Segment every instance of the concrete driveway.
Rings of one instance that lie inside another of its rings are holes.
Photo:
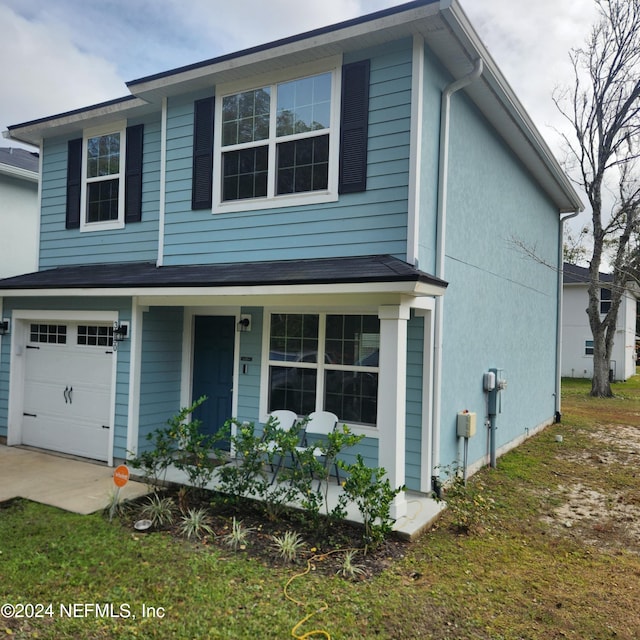
[[[25,498],[80,514],[89,514],[103,509],[109,504],[111,495],[116,488],[113,481],[114,469],[98,463],[87,462],[33,450],[0,445],[0,502],[17,497]],[[120,491],[120,499],[131,499],[148,493],[146,484],[130,481]]]

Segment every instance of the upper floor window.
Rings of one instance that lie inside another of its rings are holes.
[[[222,201],[269,196],[270,184],[277,195],[324,190],[328,188],[329,142],[331,123],[331,97],[332,73],[318,75],[245,92],[224,96],[222,100],[222,153],[223,169]]]
[[[611,307],[611,289],[601,288],[600,291],[600,314],[607,314]]]
[[[222,89],[217,100],[214,164],[214,201],[221,210],[249,209],[290,204],[313,201],[328,201],[337,199],[338,169],[338,150],[339,72],[335,69],[239,90]]]
[[[125,158],[124,140],[125,140],[124,123],[110,130],[89,132],[85,133],[83,149],[83,165],[84,173],[82,187],[81,210],[83,214],[81,220],[81,229],[96,228],[120,228],[124,226],[124,180],[123,173]]]
[[[142,183],[143,161],[144,126],[140,124],[125,127],[125,123],[121,122],[97,129],[86,130],[83,137],[68,141],[66,208],[65,228],[87,231],[123,228],[128,222],[140,222],[142,215]]]
[[[192,210],[205,209],[219,211],[238,211],[336,201],[339,194],[365,192],[367,179],[370,60],[362,60],[341,65],[337,57],[301,67],[250,83],[243,81],[216,87],[216,97],[200,98],[194,104],[192,175]]]
[[[121,179],[120,159],[121,153],[121,136],[119,132],[91,137],[87,140],[86,187],[86,223],[114,221],[119,219],[119,206],[121,199],[119,195]]]

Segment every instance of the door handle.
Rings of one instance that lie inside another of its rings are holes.
[[[71,387],[70,386],[68,394],[69,400],[69,404],[72,404],[72,398],[73,388]]]
[[[66,386],[64,391],[63,394],[65,400],[65,404],[67,404],[69,401],[68,395],[69,391],[68,386]]]

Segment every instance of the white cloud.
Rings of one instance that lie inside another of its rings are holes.
[[[0,127],[4,130],[6,126],[65,111],[125,95],[126,90],[114,64],[101,56],[81,50],[72,43],[72,39],[64,24],[38,19],[27,19],[19,15],[7,6],[0,5],[0,23],[2,30],[0,37],[0,59],[4,61],[0,68],[0,85],[2,93],[0,104]]]

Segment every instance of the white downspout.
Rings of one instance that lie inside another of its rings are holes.
[[[444,88],[441,100],[439,166],[437,208],[436,266],[435,277],[445,280],[445,246],[447,205],[449,142],[450,116],[450,101],[453,94],[469,85],[481,76],[483,69],[483,60],[479,58],[475,61],[473,70],[467,75],[453,82]],[[440,454],[442,367],[443,296],[438,296],[435,301],[434,354],[434,382],[433,405],[432,484],[436,485],[439,476]],[[438,491],[437,485],[431,488]]]
[[[556,338],[556,368],[555,401],[555,421],[559,423],[561,416],[561,366],[562,344],[562,324],[563,302],[563,274],[564,256],[563,252],[564,232],[564,223],[568,220],[577,216],[580,212],[579,210],[560,219],[558,245],[558,265],[557,292],[557,315]]]

